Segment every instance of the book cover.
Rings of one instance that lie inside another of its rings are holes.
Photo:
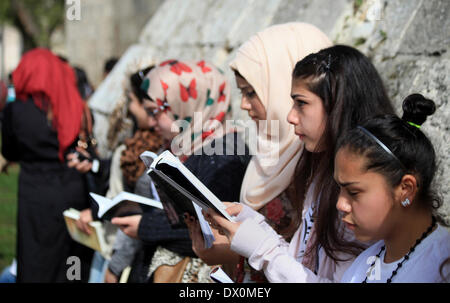
[[[93,249],[100,252],[103,256],[107,258],[110,254],[112,249],[112,245],[110,241],[106,238],[106,234],[105,229],[102,223],[103,222],[95,221],[89,223],[89,229],[91,232],[90,236],[78,229],[76,225],[76,221],[80,218],[80,211],[70,208],[63,212],[64,219],[69,233],[73,240],[84,245]]]
[[[112,200],[105,197],[91,192],[90,195],[93,199],[96,204],[98,209],[97,214],[99,218],[109,221],[114,217],[121,217],[139,214],[142,214],[142,209],[140,206],[140,204],[146,205],[163,209],[161,202],[138,195],[124,191],[115,196]]]
[[[225,211],[226,207],[203,183],[182,164],[180,160],[173,155],[170,151],[165,151],[158,156],[150,152],[145,152],[140,156],[148,168],[147,173],[155,184],[160,198],[163,203],[163,207],[173,228],[186,227],[184,220],[184,213],[186,212],[195,217],[199,218],[192,202],[198,205],[201,209],[206,210],[211,208],[229,220],[234,221],[232,217]]]

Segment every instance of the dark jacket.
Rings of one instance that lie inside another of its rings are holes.
[[[207,155],[204,151],[199,155],[191,155],[183,164],[209,189],[222,201],[239,201],[241,184],[248,164],[250,159],[248,148],[237,133],[232,133],[211,142],[210,148],[213,148],[220,143],[223,147],[224,154]],[[150,245],[160,245],[172,251],[185,256],[195,257],[187,228],[176,229],[172,229],[166,216],[163,210],[157,209],[154,209],[144,214],[140,223],[138,231],[139,238]],[[238,152],[243,152],[243,155],[239,155]]]

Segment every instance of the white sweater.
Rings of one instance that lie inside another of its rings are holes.
[[[439,267],[445,259],[450,257],[450,233],[439,224],[438,227],[415,248],[415,251],[410,254],[409,259],[405,261],[392,279],[392,283],[429,283],[444,282],[439,271]],[[343,276],[342,282],[347,283],[361,283],[365,278],[370,266],[375,260],[375,256],[379,253],[381,248],[385,242],[381,240],[368,248],[358,256]],[[393,271],[397,268],[397,264],[403,260],[403,259],[389,263],[384,263],[385,249],[376,262],[367,280],[367,283],[385,283],[391,276]],[[444,268],[444,276],[449,270],[448,268]]]

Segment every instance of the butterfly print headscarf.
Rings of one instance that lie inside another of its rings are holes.
[[[231,113],[230,98],[230,86],[227,79],[220,70],[210,63],[203,61],[190,61],[168,60],[161,63],[148,74],[141,87],[158,105],[163,107],[165,112],[180,125],[184,125],[182,132],[173,139],[172,146],[179,146],[183,151],[177,155],[188,155],[214,139],[225,135],[231,128],[226,129],[225,121],[229,118]]]

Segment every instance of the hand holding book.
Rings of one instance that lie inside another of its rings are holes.
[[[204,235],[202,231],[200,226],[199,221],[197,221],[195,217],[191,216],[186,213],[185,220],[184,220],[187,226],[189,231],[189,235],[192,241],[192,248],[195,254],[200,257],[205,249],[207,249],[205,242]]]
[[[111,223],[118,226],[126,235],[132,238],[138,238],[138,232],[139,224],[142,218],[142,215],[131,215],[133,216],[117,217],[112,218]]]
[[[77,228],[81,231],[88,235],[89,235],[93,232],[92,231],[89,224],[91,222],[93,222],[92,212],[90,208],[83,210],[80,213],[79,219],[75,222]]]
[[[233,268],[239,261],[241,256],[230,250],[230,243],[227,237],[223,235],[220,235],[217,229],[211,229],[209,224],[204,218],[203,220],[205,223],[211,230],[214,240],[210,247],[207,247],[205,238],[206,234],[201,226],[200,221],[189,215],[185,220],[189,230],[189,234],[192,241],[192,248],[196,255],[208,264],[232,264]],[[203,218],[203,216],[200,212],[201,218]]]
[[[196,211],[194,203],[204,210],[213,209],[218,213],[228,220],[233,221],[234,219],[225,212],[225,207],[221,201],[193,174],[183,165],[181,161],[177,158],[168,150],[158,156],[150,152],[144,152],[140,157],[149,169],[147,173],[155,184],[172,228],[186,228],[183,217],[185,212],[192,216],[197,217]]]
[[[114,235],[111,239],[111,234],[115,235],[117,229],[110,227],[107,223],[103,223],[99,221],[90,221],[87,225],[89,232],[82,231],[77,225],[79,224],[76,222],[80,220],[80,211],[71,208],[64,211],[63,216],[69,233],[72,239],[84,245],[100,252],[105,258],[109,259],[112,251],[112,244],[114,241]]]
[[[225,235],[231,243],[232,240],[241,223],[242,222],[232,222],[226,219],[220,214],[219,214],[212,209],[208,209],[207,211],[202,211],[205,218],[210,224],[214,228],[218,230],[221,235]],[[242,211],[243,205],[237,203],[222,202],[228,207],[224,210],[231,216],[236,216]]]

